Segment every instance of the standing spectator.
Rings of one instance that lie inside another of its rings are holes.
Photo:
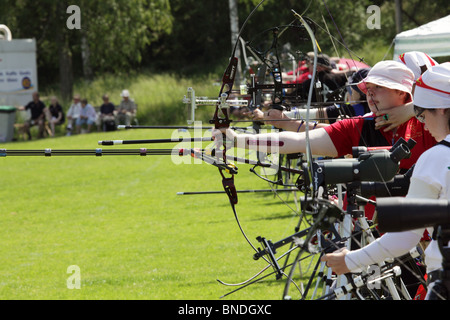
[[[86,100],[85,98],[81,100],[81,107],[79,116],[76,122],[77,132],[79,134],[81,133],[81,129],[82,125],[87,125],[87,132],[90,133],[92,128],[92,125],[95,124],[97,116],[96,112],[94,108],[91,104],[88,104],[87,98]]]
[[[30,110],[31,114],[31,118],[24,122],[24,130],[27,134],[30,141],[32,138],[30,128],[35,125],[39,126],[38,138],[42,138],[44,133],[45,118],[45,114],[46,108],[44,103],[40,100],[40,96],[38,92],[33,92],[32,97],[32,101],[25,106],[17,107],[21,111]]]
[[[128,90],[123,90],[121,94],[122,100],[118,108],[117,120],[118,124],[121,124],[130,125],[132,120],[136,117],[136,112],[137,108],[135,103],[134,100],[130,99],[129,97],[130,95]]]
[[[103,95],[103,103],[100,108],[100,113],[97,120],[98,131],[100,131],[100,127],[103,131],[108,131],[115,127],[115,108],[114,104],[109,101],[109,97],[107,94]]]
[[[67,113],[67,134],[69,137],[72,133],[73,128],[76,123],[78,118],[80,114],[81,109],[80,96],[76,93],[73,98],[73,103],[70,107]]]
[[[54,137],[55,133],[55,126],[58,125],[62,125],[65,121],[65,116],[63,110],[56,97],[54,95],[51,99],[51,103],[49,107],[49,121],[51,132],[51,136]]]

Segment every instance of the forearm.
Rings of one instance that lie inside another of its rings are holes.
[[[346,265],[352,272],[368,265],[381,262],[388,258],[394,258],[405,254],[417,244],[423,236],[424,228],[402,232],[387,233],[372,243],[362,249],[349,252],[345,258]],[[439,195],[439,190],[434,186],[418,178],[412,177],[409,190],[406,198],[422,198],[437,199]]]
[[[313,130],[319,128],[323,128],[329,125],[324,123],[319,123],[315,121],[314,122],[310,122],[306,125],[306,121],[300,120],[294,120],[288,121],[290,120],[284,121],[268,122],[273,125],[277,128],[286,131],[301,132],[305,132],[308,126],[309,130]]]
[[[403,255],[409,252],[413,248],[415,247],[420,240],[424,230],[414,230],[416,231],[411,231],[387,233],[373,242],[361,249],[348,252],[345,258],[345,262],[349,270],[353,272],[357,272],[362,270],[372,264],[378,264],[389,258],[395,258]]]
[[[284,131],[282,132],[275,132],[271,133],[250,135],[246,134],[235,134],[234,137],[236,147],[246,149],[250,149],[264,152],[273,153],[289,154],[296,153],[306,153],[307,140],[305,133],[300,133],[289,131]],[[337,152],[335,147],[325,130],[321,129],[317,129],[309,131],[309,140],[312,154],[333,157],[337,156]]]
[[[300,135],[295,132],[287,131],[277,132],[261,134],[239,134],[235,136],[235,146],[242,149],[248,149],[270,153],[283,153],[281,154],[290,153],[305,152],[305,144]]]
[[[291,111],[284,111],[283,113],[286,117],[294,119],[306,119],[307,115],[308,109],[300,109],[298,108]],[[315,108],[311,108],[313,109],[309,109],[309,117],[310,119],[314,119],[317,118],[317,109]]]
[[[293,111],[281,111],[277,109],[271,109],[266,112],[257,109],[253,111],[246,114],[250,115],[254,120],[260,120],[279,129],[286,131],[300,132],[304,132],[307,126],[311,130],[329,125],[324,123],[319,123],[316,121],[311,121],[306,125],[305,117],[303,117],[304,113],[304,109],[296,109]],[[315,113],[317,109],[314,109],[313,115]]]

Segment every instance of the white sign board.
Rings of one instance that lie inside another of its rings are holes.
[[[0,40],[0,105],[18,106],[25,105],[32,100],[32,92],[38,91],[37,65],[36,62],[36,43],[34,39],[14,39],[10,41],[4,40]]]

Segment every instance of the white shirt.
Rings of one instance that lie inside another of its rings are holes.
[[[68,117],[77,118],[79,117],[81,110],[81,103],[75,103],[77,104],[72,104],[69,109],[66,116]]]
[[[96,112],[93,106],[89,104],[88,104],[83,108],[84,107],[80,107],[80,112],[79,114],[88,118],[89,120],[94,121],[96,120],[97,116]]]
[[[421,198],[444,199],[450,200],[450,148],[443,145],[438,145],[422,153],[416,164],[412,175],[407,198]],[[381,262],[388,258],[393,258],[398,257],[407,253],[418,244],[421,238],[425,229],[418,229],[410,231],[387,233],[369,245],[361,249],[349,252],[345,257],[345,261],[348,268],[353,272],[358,272],[370,265]],[[429,245],[425,251],[425,262],[428,273],[435,270],[442,268],[442,257],[437,242],[433,240]],[[426,228],[431,235],[433,228]],[[450,135],[448,135],[445,140],[450,142]]]

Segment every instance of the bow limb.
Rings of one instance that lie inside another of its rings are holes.
[[[236,52],[240,39],[242,33],[248,21],[262,4],[266,0],[262,0],[252,11],[243,23],[232,51],[230,61],[222,79],[222,85],[218,99],[218,101],[213,118],[209,123],[214,124],[215,129],[228,129],[231,122],[228,115],[228,109],[220,107],[225,104],[232,90],[236,75],[238,63],[238,59],[236,56]],[[223,185],[234,211],[234,205],[238,202],[236,190],[234,184],[234,177],[233,173],[228,179],[224,177],[223,170],[219,168],[219,171],[223,179]],[[227,149],[226,142],[226,137],[224,133],[223,138],[223,161],[226,165],[226,153]],[[219,111],[220,109],[225,118],[219,117]]]
[[[292,11],[295,17],[299,19],[304,26],[310,36],[312,42],[314,54],[313,65],[312,80],[310,84],[307,103],[306,108],[307,109],[306,116],[305,136],[306,138],[306,153],[308,169],[308,179],[310,183],[310,187],[312,191],[312,196],[314,199],[316,192],[316,187],[313,182],[312,176],[313,170],[313,162],[311,149],[309,137],[309,129],[310,113],[312,97],[315,82],[317,66],[317,62],[318,48],[316,39],[314,33],[311,28],[301,16],[293,10]]]
[[[240,30],[231,55],[230,61],[226,69],[222,79],[222,86],[219,94],[218,101],[213,118],[209,123],[214,124],[215,129],[228,129],[231,121],[229,118],[227,108],[221,108],[224,106],[232,90],[236,75],[238,63],[238,59],[235,54],[239,43],[242,32],[248,21],[262,4],[266,0],[262,0],[251,12],[244,22]],[[231,177],[225,177],[224,169],[219,167],[219,171],[222,177],[222,183],[225,191],[228,196],[236,221],[242,234],[251,247],[257,252],[256,248],[248,238],[240,224],[235,207],[238,201],[237,192],[234,183],[234,176],[235,172],[229,172]],[[223,134],[222,149],[221,151],[223,159],[223,163],[227,165],[226,153],[228,149],[226,139],[226,134]],[[219,109],[223,115],[223,118],[219,114]]]
[[[316,74],[317,64],[317,59],[318,49],[316,39],[314,33],[310,27],[306,22],[301,15],[297,14],[293,9],[292,11],[296,18],[303,24],[309,35],[311,39],[313,47],[314,53],[314,60],[313,67],[312,80],[310,85],[307,103],[306,124],[305,129],[306,145],[306,149],[307,163],[308,169],[306,173],[310,184],[310,188],[312,192],[312,198],[314,202],[316,193],[316,187],[312,178],[313,171],[313,162],[311,149],[309,137],[309,130],[310,112],[312,95],[314,88]],[[284,289],[282,299],[289,299],[289,289],[294,272],[295,268],[291,268]],[[294,260],[294,265],[296,265],[305,249],[306,248],[301,248],[298,253]],[[314,232],[308,232],[307,240],[303,243],[308,244]],[[305,193],[305,199],[307,196]]]

